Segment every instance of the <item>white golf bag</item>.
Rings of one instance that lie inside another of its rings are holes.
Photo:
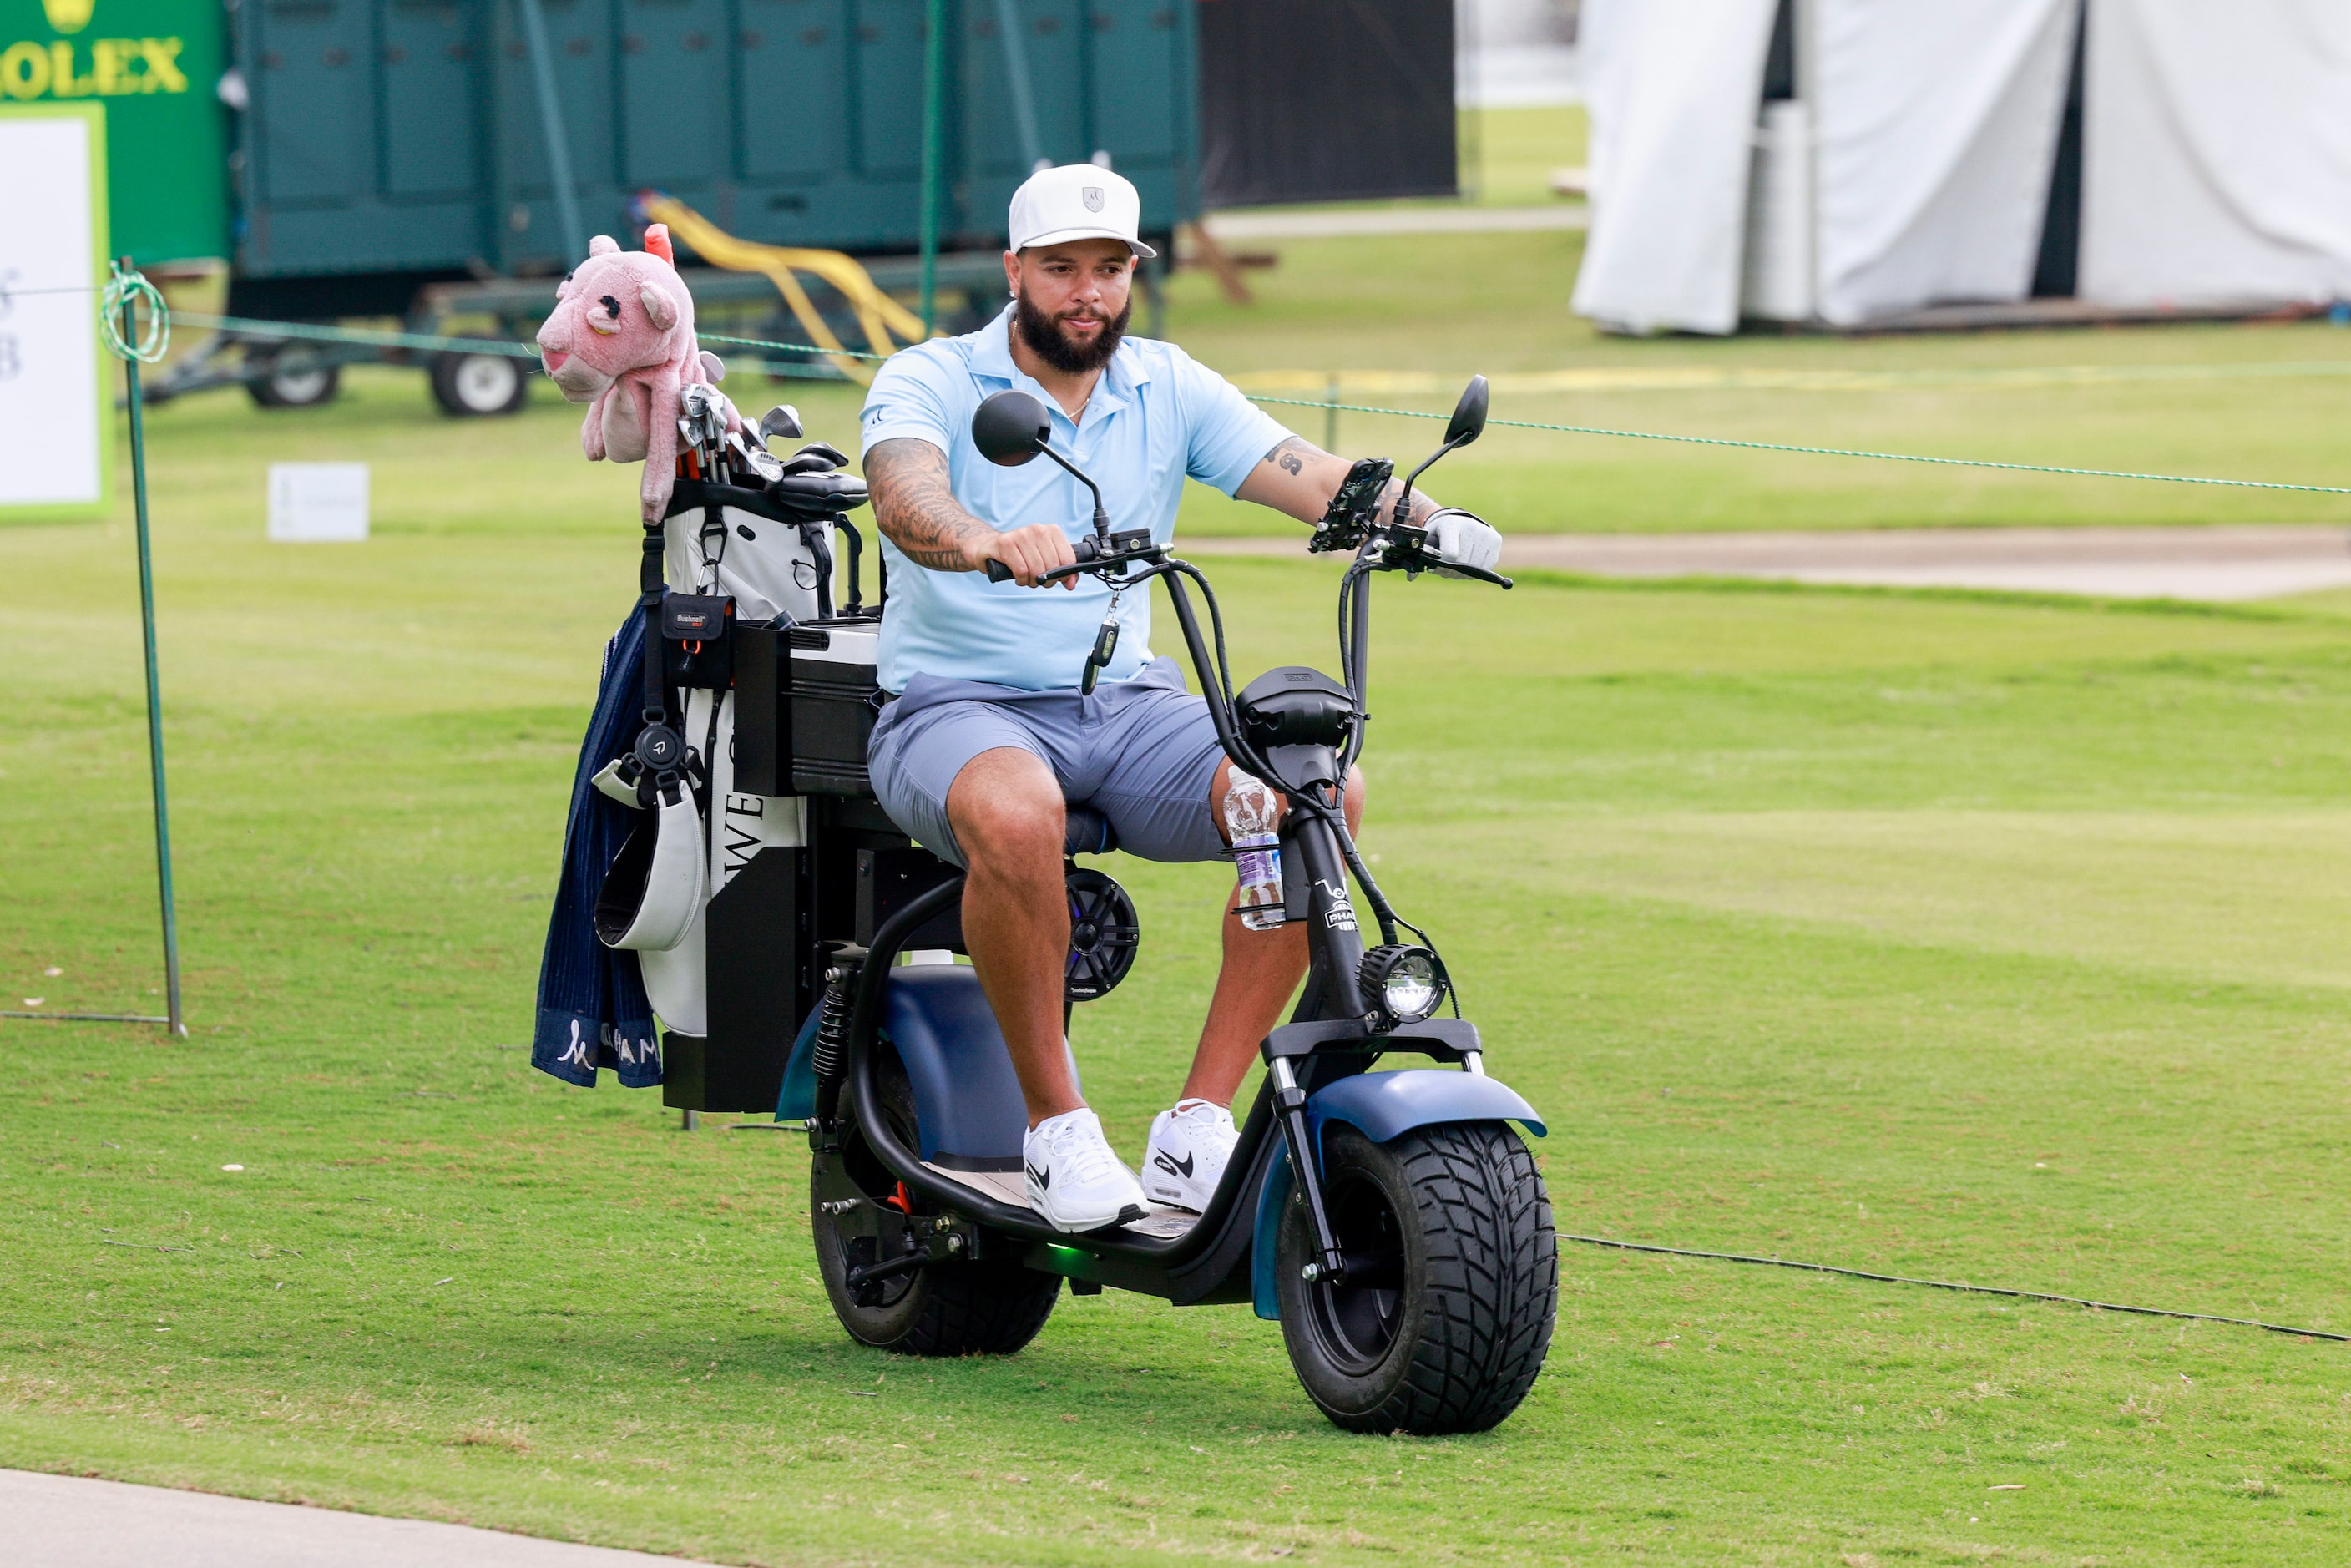
[[[611,870],[604,906],[622,906],[609,920],[600,908],[600,935],[609,946],[637,951],[645,990],[661,1024],[674,1033],[700,1037],[708,1028],[705,936],[708,904],[762,849],[806,842],[805,809],[799,797],[747,794],[734,789],[734,692],[692,687],[669,693],[693,755],[678,788],[653,793],[656,824],[646,853],[639,832]],[[667,520],[663,550],[665,575],[673,594],[731,597],[737,622],[814,620],[830,606],[832,528],[826,523],[790,524],[726,507],[716,528],[705,508],[694,507]],[[607,766],[594,780],[601,791],[633,809],[645,809],[625,760]],[[696,771],[706,783],[707,820],[690,779]]]

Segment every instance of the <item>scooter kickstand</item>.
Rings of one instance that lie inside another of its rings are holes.
[[[1269,1074],[1275,1085],[1275,1105],[1281,1121],[1296,1178],[1306,1200],[1319,1259],[1303,1266],[1301,1276],[1309,1282],[1339,1280],[1345,1272],[1344,1261],[1331,1228],[1320,1186],[1319,1174],[1311,1160],[1309,1131],[1304,1113],[1306,1095],[1297,1083],[1287,1058],[1276,1056],[1269,1060]]]

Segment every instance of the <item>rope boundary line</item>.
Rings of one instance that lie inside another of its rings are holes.
[[[1993,460],[1887,453],[1597,427],[1489,418],[1488,425],[1618,438],[1648,440],[1796,454],[1828,455],[2011,471],[2351,496],[2351,487],[2024,464]],[[1415,419],[1448,420],[1450,414],[1244,393],[1251,402]]]
[[[2016,472],[2351,497],[2351,486],[2331,486],[2141,472],[1885,452],[1507,419],[1489,419],[1489,426],[1612,438],[1655,441],[1738,449]],[[179,318],[185,323],[258,335],[434,350],[494,353],[537,361],[536,346],[506,340],[460,338],[357,328],[328,327],[188,312]],[[845,358],[878,362],[892,357],[841,348],[699,332],[701,341],[816,356],[820,359]],[[1447,420],[1450,414],[1320,400],[1243,393],[1251,402],[1408,419]],[[850,379],[835,369],[792,367],[806,379]]]
[[[1618,1250],[1773,1267],[1883,1282],[2071,1305],[2094,1310],[2254,1328],[2271,1333],[2338,1343],[2351,1343],[2351,1333],[2341,1333],[2215,1314],[2104,1301],[2044,1291],[1894,1275],[1840,1266],[1749,1254],[1680,1248],[1556,1231],[1556,1239]]]

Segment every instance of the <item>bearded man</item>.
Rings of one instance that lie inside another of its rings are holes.
[[[1056,465],[997,467],[972,443],[970,421],[981,400],[1009,386],[1037,396],[1051,414],[1053,444],[1100,484],[1113,531],[1144,528],[1167,545],[1186,476],[1311,524],[1322,517],[1352,465],[1297,437],[1174,344],[1126,337],[1135,263],[1156,254],[1139,238],[1140,198],[1128,180],[1082,163],[1039,171],[1012,197],[1004,267],[1012,303],[979,331],[911,347],[883,366],[862,408],[863,460],[893,589],[881,629],[879,682],[889,695],[868,748],[873,790],[903,831],[968,873],[962,903],[963,935],[1022,1085],[1030,1124],[1023,1157],[1030,1204],[1058,1229],[1081,1233],[1143,1218],[1149,1201],[1202,1210],[1217,1186],[1236,1138],[1230,1100],[1308,965],[1303,928],[1249,929],[1228,904],[1219,975],[1182,1098],[1153,1123],[1140,1186],[1081,1096],[1063,1033],[1063,992],[1070,925],[1062,873],[1068,804],[1091,805],[1127,852],[1172,862],[1224,857],[1228,794],[1263,789],[1223,757],[1204,698],[1186,693],[1175,661],[1152,655],[1148,591],[1118,598],[1116,648],[1091,695],[1078,688],[1113,591],[1091,579],[1037,591],[1040,576],[1074,562],[1073,541],[1092,534],[1091,496]],[[1500,538],[1481,520],[1415,494],[1412,515],[1439,560],[1492,570]],[[1363,784],[1351,777],[1344,806],[1351,828],[1361,820]],[[989,581],[991,560],[1010,570],[1011,581]]]

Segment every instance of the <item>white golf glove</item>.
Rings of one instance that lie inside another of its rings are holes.
[[[1426,549],[1437,572],[1447,575],[1446,566],[1466,566],[1490,572],[1498,570],[1503,542],[1498,531],[1477,516],[1465,510],[1447,507],[1433,513],[1426,525]]]

